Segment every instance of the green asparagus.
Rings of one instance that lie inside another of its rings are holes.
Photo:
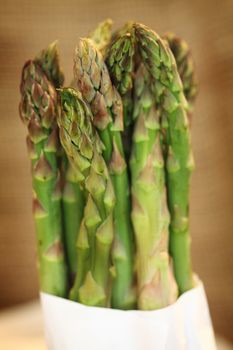
[[[189,223],[188,215],[189,199],[189,187],[190,177],[194,164],[190,142],[190,135],[187,114],[188,106],[183,92],[183,88],[174,57],[168,47],[166,47],[161,39],[156,33],[144,26],[139,24],[135,24],[135,35],[137,39],[138,49],[139,55],[151,77],[151,88],[155,93],[157,102],[161,110],[161,114],[162,126],[165,132],[164,142],[165,146],[166,173],[167,181],[168,203],[171,216],[170,233],[170,251],[173,259],[175,275],[180,294],[186,291],[193,287],[193,281],[191,265]]]
[[[77,251],[76,244],[77,234],[80,227],[83,214],[84,202],[83,194],[76,180],[71,167],[61,146],[58,139],[57,157],[62,179],[62,203],[63,219],[64,241],[71,283],[76,273],[77,263]],[[35,62],[41,66],[47,77],[56,88],[58,88],[64,83],[64,75],[61,69],[57,43],[56,41],[49,45],[47,49],[42,50],[36,57]]]
[[[190,179],[194,164],[191,146],[190,127],[194,101],[197,93],[197,85],[191,52],[185,41],[170,33],[165,34],[161,37],[149,28],[139,23],[129,22],[122,28],[112,33],[112,21],[108,19],[99,24],[85,39],[81,39],[75,51],[74,62],[74,79],[71,87],[63,88],[64,78],[60,63],[56,41],[23,66],[21,85],[20,117],[28,130],[27,143],[31,164],[33,192],[33,210],[36,229],[39,276],[42,291],[76,301],[91,306],[109,307],[126,310],[130,309],[151,310],[162,308],[175,302],[178,296],[194,286],[190,249],[189,216],[189,195]]]
[[[59,54],[58,52],[57,41],[52,42],[47,48],[41,51],[36,57],[34,61],[35,63],[39,65],[46,75],[48,80],[57,88],[61,86],[63,86],[62,85],[64,81],[64,75],[61,69],[60,64]]]
[[[133,83],[133,79],[135,68],[135,39],[131,32],[130,27],[126,26],[123,31],[122,35],[118,34],[111,44],[107,51],[106,58],[106,62],[109,72],[111,78],[114,85],[120,94],[122,98],[124,111],[124,123],[126,128],[131,124],[132,118],[133,104],[132,97]]]
[[[102,155],[103,150],[103,146],[92,124],[93,117],[88,105],[83,99],[80,93],[70,88],[60,90],[61,108],[61,112],[59,116],[58,123],[60,130],[60,139],[76,175],[79,182],[84,189],[87,201],[84,211],[84,216],[78,236],[77,245],[79,249],[78,256],[78,264],[75,282],[70,295],[71,299],[79,301],[87,305],[98,306],[107,306],[109,290],[109,271],[110,255],[113,237],[113,217],[112,213],[115,201],[114,193],[109,173]]]
[[[151,310],[161,308],[171,304],[177,300],[177,286],[173,274],[168,252],[169,226],[169,215],[166,198],[165,176],[163,159],[160,141],[160,128],[159,115],[154,96],[150,90],[150,76],[144,65],[140,64],[135,76],[134,91],[135,97],[134,104],[135,108],[134,111],[135,125],[131,158],[132,190],[132,200],[133,204],[132,213],[132,219],[134,226],[137,248],[136,263],[138,287],[138,308],[142,310]]]
[[[99,23],[95,30],[89,33],[89,37],[94,43],[96,47],[101,53],[104,56],[106,49],[108,45],[111,40],[112,22],[112,20],[111,19],[107,19],[100,23]]]
[[[133,283],[133,237],[132,228],[130,220],[130,210],[129,183],[122,142],[121,137],[121,131],[123,128],[123,112],[121,99],[115,88],[112,84],[105,64],[102,56],[89,39],[82,39],[76,49],[74,59],[74,72],[78,88],[89,103],[93,114],[93,122],[99,132],[100,137],[105,147],[103,154],[110,170],[112,180],[116,196],[116,204],[114,210],[114,226],[115,236],[113,252],[112,256],[115,270],[115,274],[112,289],[112,307],[117,308],[126,309],[135,307],[135,295],[132,287]]]
[[[31,167],[33,182],[33,210],[37,236],[39,275],[40,279],[41,290],[45,292],[59,296],[65,297],[67,293],[67,275],[63,249],[61,226],[61,199],[59,177],[56,154],[57,150],[57,129],[56,122],[57,100],[56,92],[52,84],[49,82],[41,68],[34,61],[28,61],[23,68],[21,84],[20,89],[22,98],[20,105],[20,111],[21,119],[28,129],[27,145],[31,162]]]
[[[194,64],[192,55],[190,50],[186,42],[178,37],[172,33],[166,33],[163,37],[168,43],[171,50],[175,58],[177,66],[178,71],[182,82],[185,96],[189,104],[190,111],[192,111],[193,104],[195,100],[197,93],[197,83],[195,74],[194,69]]]

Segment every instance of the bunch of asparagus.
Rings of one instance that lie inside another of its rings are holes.
[[[28,131],[27,144],[31,164],[33,195],[33,209],[37,239],[39,276],[42,291],[88,305],[125,309],[153,310],[164,307],[176,301],[178,295],[192,288],[194,284],[191,267],[189,221],[189,188],[190,176],[194,165],[190,141],[190,120],[197,89],[190,50],[184,41],[169,33],[161,37],[146,26],[136,23],[128,23],[121,29],[112,34],[112,22],[106,19],[86,38],[80,40],[74,53],[74,78],[69,87],[63,87],[64,76],[60,67],[57,43],[53,43],[23,66],[20,90],[21,94],[20,116]]]

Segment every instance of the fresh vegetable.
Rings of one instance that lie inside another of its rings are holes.
[[[103,155],[108,166],[115,192],[116,198],[116,204],[114,208],[114,230],[115,236],[112,257],[114,268],[114,276],[112,288],[112,307],[117,308],[126,309],[135,307],[135,297],[133,287],[133,251],[134,247],[132,227],[130,219],[130,192],[128,175],[121,135],[123,128],[123,109],[121,99],[115,88],[112,84],[105,64],[102,56],[89,39],[82,39],[76,49],[74,60],[74,72],[78,88],[89,103],[93,114],[93,122],[99,134],[104,146]]]
[[[61,108],[61,112],[58,121],[61,141],[79,182],[85,192],[87,199],[83,218],[78,236],[77,245],[79,249],[78,254],[78,261],[77,272],[74,286],[71,292],[71,298],[88,305],[97,306],[107,306],[109,289],[109,267],[111,247],[114,235],[113,230],[113,217],[112,213],[115,202],[115,197],[109,173],[106,164],[102,155],[103,147],[97,133],[92,124],[93,117],[89,107],[83,99],[81,94],[70,88],[60,90]]]
[[[45,74],[37,63],[33,61],[28,61],[23,68],[20,90],[21,92],[20,115],[23,122],[27,127],[28,130],[27,143],[31,166],[33,190],[33,211],[37,237],[38,264],[41,290],[48,293],[64,297],[67,295],[67,275],[62,238],[61,205],[61,198],[59,172],[57,161],[57,126],[56,122],[57,106],[57,96],[55,88],[48,80]]]
[[[190,125],[194,102],[197,92],[197,85],[191,52],[185,41],[170,33],[161,36],[142,24],[129,22],[122,28],[112,33],[112,20],[102,21],[86,38],[79,40],[74,56],[74,79],[70,87],[64,87],[64,75],[61,69],[56,41],[40,52],[33,61],[28,61],[22,70],[20,115],[28,130],[27,142],[32,166],[34,210],[38,248],[39,270],[41,289],[45,292],[64,297],[91,306],[97,306],[128,310],[137,308],[143,310],[159,309],[175,302],[178,296],[194,286],[190,248],[189,215],[189,197],[190,179],[194,164],[191,144]]]

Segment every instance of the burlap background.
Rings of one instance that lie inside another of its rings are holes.
[[[132,19],[143,22],[162,34],[164,31],[171,30],[185,38],[192,47],[200,85],[200,90],[195,111],[192,134],[196,165],[196,171],[193,177],[191,196],[191,226],[193,241],[192,249],[195,270],[199,273],[205,284],[216,330],[233,339],[232,327],[233,319],[233,280],[232,276],[233,264],[232,250],[233,242],[233,68],[233,0],[205,0],[187,1],[151,0],[137,1],[73,0],[7,1],[0,0],[0,112],[1,124],[0,135],[0,307],[8,306],[37,296],[38,287],[35,264],[35,247],[34,230],[31,212],[31,183],[29,162],[26,155],[25,130],[18,118],[19,84],[21,67],[25,60],[32,57],[43,47],[55,39],[59,39],[63,65],[68,83],[72,75],[72,59],[73,49],[78,37],[83,36],[100,21],[107,17],[111,17],[117,26],[122,25],[126,20]]]

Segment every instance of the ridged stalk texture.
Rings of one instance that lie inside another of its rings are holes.
[[[116,204],[114,210],[114,228],[115,236],[112,257],[115,271],[112,288],[112,308],[127,309],[135,307],[135,297],[133,287],[133,235],[130,217],[130,210],[129,185],[128,176],[121,136],[121,132],[123,129],[123,110],[120,96],[112,84],[105,64],[102,56],[89,39],[82,39],[75,52],[74,72],[77,84],[84,97],[90,104],[93,115],[93,122],[99,133],[101,139],[105,147],[103,154],[111,175],[116,197]]]
[[[133,136],[133,142],[131,158],[132,190],[132,219],[135,233],[137,250],[136,259],[136,265],[138,288],[138,308],[142,310],[149,310],[158,309],[169,305],[176,301],[178,292],[176,283],[174,278],[170,258],[168,252],[169,227],[170,218],[167,206],[164,163],[163,158],[160,139],[160,127],[159,114],[157,110],[154,95],[150,90],[150,76],[144,65],[140,64],[135,77],[134,88],[134,110],[135,126]]]
[[[28,61],[23,68],[21,84],[20,89],[21,93],[20,114],[22,120],[28,129],[27,145],[31,162],[31,167],[33,183],[33,210],[37,237],[38,265],[41,290],[48,293],[63,297],[67,295],[67,274],[64,256],[61,227],[61,202],[60,183],[57,159],[57,130],[56,123],[57,99],[56,92],[53,85],[49,81],[39,65],[32,61]]]
[[[87,199],[83,218],[77,240],[78,254],[78,261],[77,272],[74,285],[71,291],[70,296],[72,300],[76,300],[84,304],[94,306],[108,306],[109,294],[109,278],[110,256],[113,238],[113,210],[115,199],[113,188],[109,173],[102,154],[103,150],[103,146],[95,129],[92,124],[93,117],[87,104],[82,97],[80,93],[70,88],[60,90],[61,110],[58,121],[60,132],[60,138],[69,160],[75,172],[76,177],[83,189]]]
[[[144,26],[136,23],[134,26],[138,48],[138,52],[145,67],[150,75],[151,83],[151,89],[155,94],[157,103],[160,109],[161,121],[165,134],[164,142],[165,146],[166,172],[169,210],[171,215],[170,234],[170,252],[173,259],[175,275],[180,294],[186,291],[193,287],[193,282],[191,264],[189,222],[189,189],[190,177],[194,164],[190,141],[190,137],[189,124],[187,116],[188,105],[184,95],[182,82],[179,75],[174,57],[168,47],[166,47],[161,39],[156,33]]]

